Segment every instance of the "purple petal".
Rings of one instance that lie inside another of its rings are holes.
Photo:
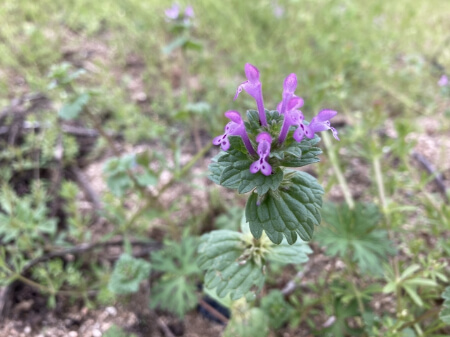
[[[283,101],[280,101],[277,106],[276,109],[279,113],[280,111],[280,114],[282,114],[281,111]]]
[[[245,73],[248,80],[250,82],[253,84],[255,84],[259,83],[259,71],[256,67],[249,63],[246,63],[245,68]]]
[[[307,137],[311,139],[314,137],[314,131],[312,130],[311,129],[310,125],[306,126],[302,124],[301,126],[306,137]]]
[[[185,16],[189,18],[193,18],[194,16],[194,12],[192,6],[187,6],[185,10]]]
[[[240,113],[237,111],[232,110],[225,112],[225,116],[235,123],[239,124],[243,124],[243,122]]]
[[[236,93],[234,97],[234,100],[238,99],[237,98],[244,88],[244,86],[247,82],[248,84],[248,81],[244,81],[246,82],[241,83],[238,87],[236,91]]]
[[[259,162],[259,160],[254,162],[250,165],[250,172],[253,174],[257,173],[260,169]]]
[[[272,168],[270,164],[268,162],[264,161],[260,166],[261,173],[267,176],[269,176],[272,172]]]
[[[176,4],[175,3],[172,7],[165,10],[165,14],[167,18],[172,19],[177,19],[179,15],[179,6]]]
[[[221,143],[221,146],[222,150],[227,151],[228,151],[228,150],[230,147],[230,143],[228,139],[228,137],[224,139],[223,139]]]
[[[263,133],[258,134],[256,138],[256,142],[260,143],[261,142],[264,140],[268,142],[270,144],[272,141],[272,139],[269,133],[265,132],[261,132]]]
[[[297,109],[303,106],[304,102],[304,101],[301,97],[295,96],[291,98],[288,103],[287,108],[288,111],[291,110]]]
[[[340,140],[338,136],[338,132],[337,131],[334,127],[330,127],[331,130],[335,139]]]
[[[301,142],[302,141],[304,137],[304,133],[303,129],[299,126],[296,130],[293,135],[293,137],[297,142]]]
[[[213,145],[219,145],[221,144],[224,137],[226,137],[226,135],[220,135],[216,137],[215,137],[212,142]]]
[[[316,117],[315,116],[311,122],[312,124],[314,121],[319,122],[329,121],[331,119],[337,114],[337,111],[329,110],[321,110]]]
[[[447,76],[446,75],[442,75],[438,82],[438,85],[442,87],[448,85],[449,81]]]
[[[286,94],[292,94],[295,92],[297,85],[297,78],[295,73],[292,73],[286,77],[283,85],[283,89]]]
[[[313,121],[309,124],[309,128],[313,133],[318,132],[329,130],[331,128],[330,123],[328,120],[327,121],[321,122]]]

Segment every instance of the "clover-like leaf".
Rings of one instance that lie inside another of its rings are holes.
[[[250,229],[255,238],[261,238],[263,229],[272,242],[280,244],[285,236],[289,244],[295,243],[297,239],[297,234],[303,241],[309,241],[312,237],[315,225],[319,224],[321,220],[320,210],[322,203],[323,188],[318,183],[315,178],[304,172],[286,170],[285,179],[282,183],[277,193],[269,192],[262,200],[258,200],[258,195],[254,193],[250,197],[247,202],[246,209],[246,218],[250,225]]]
[[[138,291],[140,283],[149,276],[151,265],[146,261],[142,259],[138,259],[126,253],[121,255],[115,266],[108,284],[108,289],[112,292],[118,294],[126,294],[136,292]]]
[[[256,296],[256,292],[260,290],[263,284],[265,277],[263,273],[263,266],[254,259],[248,258],[245,254],[246,248],[242,233],[226,230],[216,230],[202,236],[199,248],[199,253],[198,264],[201,269],[207,270],[205,277],[205,287],[211,289],[216,288],[217,296],[224,297],[229,293],[232,300],[239,299],[245,295]]]

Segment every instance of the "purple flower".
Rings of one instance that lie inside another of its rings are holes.
[[[185,17],[188,18],[193,18],[194,16],[194,12],[192,6],[191,7],[190,5],[186,7],[185,12]]]
[[[284,14],[285,11],[283,7],[281,6],[276,2],[272,2],[272,7],[273,13],[276,18],[281,18]]]
[[[318,113],[318,115],[314,117],[308,125],[300,124],[299,128],[295,131],[293,136],[296,141],[301,142],[304,136],[305,136],[311,139],[313,138],[315,133],[320,131],[331,130],[335,139],[340,140],[338,137],[338,132],[333,126],[332,128],[329,120],[333,118],[338,112],[331,110],[323,110]]]
[[[250,166],[250,172],[254,174],[260,171],[263,175],[269,176],[272,172],[272,168],[268,161],[270,153],[271,145],[272,140],[270,134],[266,132],[262,132],[256,137],[256,141],[258,144],[258,148],[257,152],[260,158],[254,162]]]
[[[438,85],[442,87],[447,86],[449,83],[448,77],[446,75],[442,75],[438,82]]]
[[[180,12],[180,8],[178,4],[173,4],[172,7],[165,10],[165,14],[167,19],[172,20],[176,20],[179,16]]]
[[[225,111],[225,116],[231,120],[225,127],[223,135],[218,136],[213,139],[212,143],[215,145],[221,145],[222,150],[226,151],[230,148],[230,144],[228,136],[240,136],[242,139],[250,155],[255,155],[256,153],[252,146],[246,131],[245,127],[244,122],[241,117],[239,112],[231,110],[226,112]]]
[[[294,125],[298,126],[302,125],[304,117],[302,113],[299,109],[304,103],[302,98],[294,96],[289,101],[285,108],[286,112],[284,114],[284,118],[282,128],[280,132],[279,139],[279,143],[282,144],[285,140],[289,131],[290,127]]]
[[[254,66],[246,62],[245,69],[245,73],[248,80],[239,85],[234,98],[235,100],[243,89],[251,96],[256,100],[256,102],[259,114],[260,121],[262,126],[267,126],[267,122],[264,107],[262,92],[262,86],[259,77],[259,70]]]

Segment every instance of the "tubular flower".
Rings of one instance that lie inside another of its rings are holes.
[[[248,63],[245,66],[245,72],[247,80],[239,85],[236,92],[234,99],[236,99],[242,90],[244,90],[251,96],[255,99],[257,106],[259,114],[260,121],[262,126],[267,126],[267,121],[265,113],[264,106],[262,91],[262,86],[260,80],[259,70],[254,66]]]
[[[295,131],[293,136],[296,141],[301,142],[304,136],[305,136],[311,139],[313,138],[315,133],[320,131],[331,130],[335,139],[340,140],[338,137],[338,132],[333,126],[332,128],[329,120],[333,118],[338,112],[331,110],[321,110],[311,121],[309,125],[300,124],[299,128]]]
[[[294,95],[297,85],[297,79],[296,74],[292,73],[286,77],[283,86],[282,101],[278,104],[277,109],[280,113],[280,114],[284,114],[288,108],[291,99],[295,97],[300,99],[301,101],[300,108],[303,104],[303,99]]]
[[[246,131],[245,127],[244,122],[241,117],[239,112],[231,110],[226,112],[225,111],[225,116],[231,120],[225,127],[223,135],[218,136],[213,139],[212,143],[215,145],[221,145],[222,150],[226,151],[230,148],[230,144],[228,136],[240,136],[242,139],[250,155],[255,155],[256,153],[252,146]]]
[[[178,17],[180,12],[180,8],[178,4],[173,4],[172,7],[169,8],[165,10],[165,14],[167,19],[172,20],[176,20]]]
[[[442,75],[439,80],[438,83],[439,86],[443,87],[448,85],[449,84],[449,80],[447,76],[446,75]]]
[[[303,100],[299,97],[293,96],[287,104],[287,110],[284,114],[284,118],[282,127],[280,132],[279,139],[279,143],[282,144],[285,140],[289,131],[290,127],[294,125],[301,126],[304,118],[302,112],[297,109],[303,106]]]
[[[262,132],[256,137],[256,141],[258,144],[258,150],[257,152],[260,158],[254,162],[250,166],[250,172],[254,174],[260,171],[263,175],[269,176],[272,172],[272,168],[268,161],[270,153],[272,139],[268,132]]]

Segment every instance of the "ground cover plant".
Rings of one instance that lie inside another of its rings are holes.
[[[0,336],[75,336],[445,336],[450,334],[450,195],[450,4],[444,1],[265,0],[256,2],[199,0],[191,2],[116,0],[106,2],[37,0],[0,3],[0,314]]]

